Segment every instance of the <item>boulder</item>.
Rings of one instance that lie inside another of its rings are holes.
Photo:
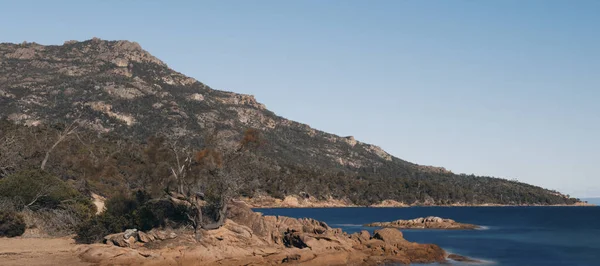
[[[387,243],[394,244],[401,242],[406,242],[406,241],[403,237],[403,233],[398,230],[394,228],[383,228],[385,229],[376,230],[374,233],[373,238],[381,240]]]
[[[128,247],[133,247],[137,241],[137,239],[133,236],[131,236],[124,241],[126,242]]]
[[[159,230],[151,230],[152,234],[156,239],[161,240],[165,240],[169,239],[169,237],[165,231]]]
[[[455,254],[450,254],[449,256],[448,254],[448,259],[449,259],[460,262],[473,263],[482,263],[482,261],[477,260],[473,259],[463,256]]]
[[[138,238],[140,242],[145,243],[149,243],[154,241],[155,239],[155,238],[152,234],[148,234],[140,231],[139,233],[138,231]]]
[[[133,247],[136,242],[137,242],[138,238],[138,233],[137,229],[127,229],[127,230],[121,233],[119,233],[108,235],[104,237],[104,242],[105,244],[109,244],[121,247]]]
[[[114,234],[108,235],[104,237],[104,243],[121,247],[129,247],[130,245],[126,240],[123,233],[118,233]]]
[[[358,234],[357,232],[358,239],[360,243],[363,243],[368,241],[371,237],[370,233],[369,232],[365,230],[361,230]]]
[[[433,244],[421,244],[409,242],[403,238],[403,234],[398,230],[394,228],[385,228],[380,230],[375,231],[372,239],[368,244],[371,250],[379,252],[383,255],[389,256],[391,255],[405,257],[410,261],[414,263],[428,263],[434,261],[445,261],[445,251],[438,246]],[[384,243],[378,242],[372,240],[379,240]]]
[[[422,244],[412,243],[407,241],[402,247],[402,249],[408,258],[412,263],[429,263],[432,261],[445,261],[446,252],[438,246],[433,244]]]
[[[227,229],[235,233],[241,237],[247,238],[251,238],[252,237],[252,233],[251,229],[246,226],[242,225],[241,225],[227,221],[226,222],[224,226]]]
[[[361,245],[361,244],[363,245],[372,238],[369,232],[365,230],[361,230],[360,232],[354,233],[349,236],[351,239],[357,242],[357,244]]]
[[[123,232],[124,239],[125,238],[127,239],[131,237],[137,238],[138,231],[136,230],[138,229],[128,229]]]
[[[302,225],[302,231],[306,233],[321,234],[322,234],[331,229],[325,222],[320,221],[310,218],[301,218],[303,219],[299,219],[299,221]]]
[[[273,232],[274,228],[271,223],[267,223],[267,219],[258,213],[252,211],[245,203],[241,202],[237,202],[233,201],[228,205],[227,218],[231,220],[240,225],[243,225],[249,228],[254,234],[262,237],[266,237],[270,236]]]

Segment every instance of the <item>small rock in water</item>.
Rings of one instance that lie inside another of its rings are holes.
[[[449,259],[460,262],[475,263],[481,263],[481,261],[473,259],[463,256],[455,254],[451,254],[448,256],[448,260]]]
[[[364,225],[371,227],[388,227],[408,229],[424,229],[422,228],[433,229],[478,229],[479,226],[468,224],[459,223],[451,219],[446,219],[438,217],[431,216],[423,218],[423,217],[408,220],[398,220],[390,222],[377,222]]]

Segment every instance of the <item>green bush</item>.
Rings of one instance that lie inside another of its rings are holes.
[[[22,216],[16,212],[0,210],[0,236],[9,237],[14,237],[22,235],[25,232],[26,226],[25,222]]]
[[[96,213],[96,208],[89,197],[87,197],[74,189],[72,185],[63,181],[59,178],[42,170],[37,169],[21,171],[10,175],[0,180],[0,198],[3,202],[12,204],[12,209],[19,211],[27,210],[31,211],[28,215],[28,221],[39,227],[46,233],[52,235],[62,235],[71,234],[81,221],[89,220]]]
[[[158,227],[175,227],[186,224],[189,222],[186,214],[188,210],[186,206],[173,204],[171,201],[165,200],[153,200],[147,202],[137,210],[136,220],[137,228],[141,230],[149,230]]]
[[[105,201],[105,206],[106,210],[101,214],[93,217],[85,221],[78,226],[76,230],[77,235],[75,239],[80,243],[91,243],[100,242],[105,235],[121,232],[127,229],[136,228],[135,217],[139,204],[136,199],[125,195],[117,195]]]
[[[134,211],[139,207],[140,203],[134,198],[127,195],[121,195],[117,195],[109,199],[105,203],[106,213],[111,215],[118,216],[123,216],[130,219]]]
[[[102,241],[103,237],[107,235],[123,231],[129,228],[127,220],[122,217],[116,217],[110,214],[106,213],[101,213],[103,214],[94,217],[82,223],[77,227],[75,240],[79,243],[83,243],[87,244],[94,243]]]
[[[80,243],[92,243],[101,241],[105,235],[121,232],[125,230],[134,228],[139,230],[146,231],[153,228],[170,226],[171,227],[176,227],[187,223],[186,208],[183,206],[176,205],[169,201],[160,199],[152,200],[149,194],[144,191],[138,191],[130,195],[118,195],[106,201],[105,205],[106,211],[101,214],[90,219],[80,225],[77,229],[77,233],[76,240]]]
[[[37,169],[35,170],[25,170],[8,176],[0,181],[0,197],[9,199],[16,203],[18,208],[27,207],[32,210],[45,209],[69,208],[73,210],[79,215],[83,217],[89,216],[96,212],[95,207],[89,198],[81,194],[70,185],[57,177],[42,170]]]

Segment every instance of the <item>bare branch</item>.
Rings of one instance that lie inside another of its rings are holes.
[[[75,124],[79,122],[76,119],[75,121],[68,126],[67,126],[63,132],[59,133],[56,142],[46,151],[45,156],[40,167],[43,171],[49,158],[51,152],[63,141],[70,135],[74,133],[75,133],[78,128],[77,124]]]
[[[186,206],[188,210],[187,217],[195,230],[200,229],[211,230],[219,228],[224,224],[227,213],[228,202],[239,192],[241,185],[241,173],[237,164],[246,152],[258,146],[259,141],[258,130],[247,130],[243,138],[238,144],[239,146],[232,145],[224,140],[222,135],[214,131],[205,135],[204,148],[193,154],[190,145],[186,145],[181,134],[165,134],[169,140],[164,144],[168,145],[168,149],[173,155],[167,162],[169,171],[177,184],[177,195],[182,197],[174,197],[175,193],[166,191],[173,203]],[[210,219],[203,220],[203,210],[212,209]],[[208,202],[204,202],[204,192],[208,192],[206,198]]]
[[[33,200],[24,206],[28,208],[31,206],[35,204],[40,198],[48,196],[56,189],[56,186],[50,185],[46,185],[42,187],[41,187],[39,191],[37,192],[35,197],[32,199]]]

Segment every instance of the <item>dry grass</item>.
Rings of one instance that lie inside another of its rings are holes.
[[[28,209],[24,209],[21,213],[25,219],[28,229],[25,236],[30,237],[44,237],[48,236],[55,237],[60,237],[74,234],[76,226],[82,222],[72,211],[55,209],[32,211]]]

